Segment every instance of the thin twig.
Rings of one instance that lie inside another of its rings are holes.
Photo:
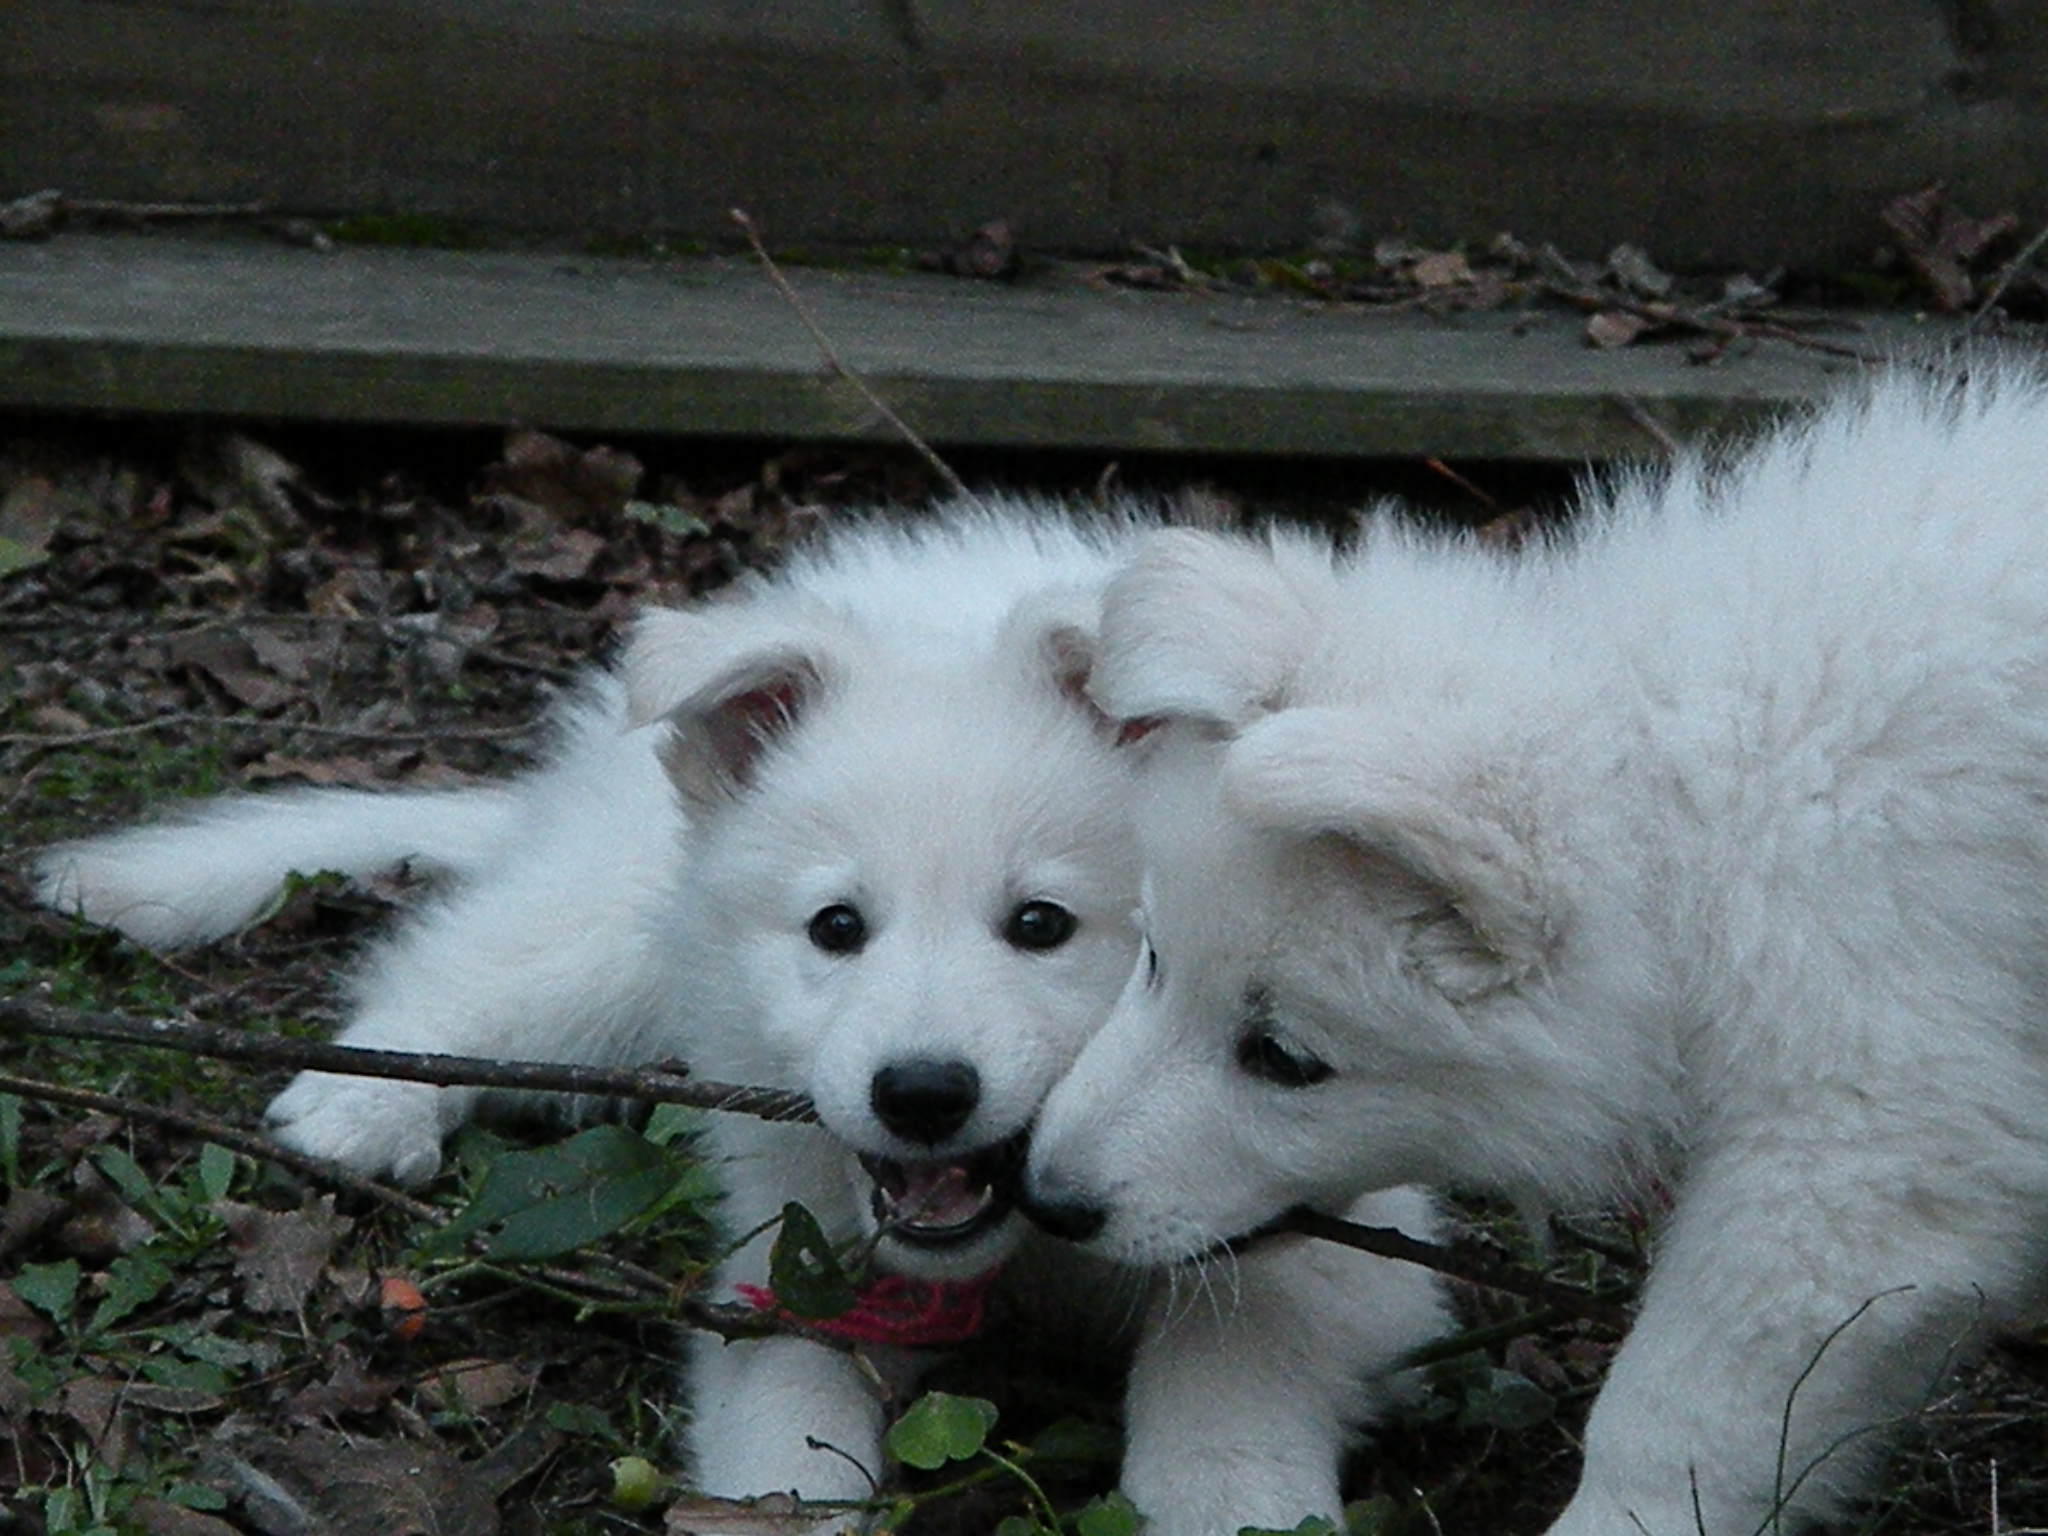
[[[144,219],[189,218],[228,218],[257,216],[270,212],[270,206],[265,202],[215,203],[138,202],[121,200],[75,198],[63,196],[60,203],[66,211],[93,216],[111,216]]]
[[[313,1179],[339,1186],[391,1206],[415,1218],[442,1221],[446,1216],[434,1207],[388,1185],[354,1173],[338,1164],[292,1152],[271,1140],[209,1117],[168,1109],[104,1093],[7,1074],[0,1074],[0,1093],[104,1113],[127,1120],[144,1122],[217,1143],[230,1150],[268,1161]]]
[[[1874,365],[1886,360],[1863,349],[1813,336],[1785,323],[1751,319],[1737,319],[1665,301],[1644,300],[1559,276],[1539,278],[1538,285],[1542,291],[1588,312],[1622,311],[1662,327],[1686,330],[1732,339],[1769,339],[1832,356]]]
[[[1453,485],[1491,511],[1497,514],[1507,511],[1497,499],[1468,478],[1437,457],[1427,457],[1422,461],[1425,467],[1447,480]]]
[[[2048,226],[2044,226],[2013,258],[2003,265],[1991,288],[1962,326],[1961,337],[1966,340],[1976,331],[2019,274],[2048,244]]]
[[[267,1138],[208,1116],[163,1108],[119,1096],[10,1074],[0,1074],[0,1094],[107,1114],[126,1121],[151,1124],[221,1145],[229,1150],[291,1170],[309,1180],[357,1193],[436,1226],[445,1226],[453,1214],[331,1161],[296,1153]],[[794,1335],[845,1351],[853,1347],[850,1342],[781,1312],[767,1312],[747,1304],[712,1302],[680,1292],[674,1283],[629,1261],[607,1258],[625,1280],[614,1281],[562,1266],[543,1266],[531,1273],[485,1264],[486,1268],[532,1288],[543,1289],[573,1304],[586,1304],[575,1290],[607,1292],[616,1302],[648,1302],[682,1323],[732,1340]]]
[[[1384,1257],[1416,1264],[1467,1283],[1521,1297],[1623,1331],[1629,1322],[1623,1304],[1631,1290],[1618,1288],[1596,1293],[1535,1275],[1525,1270],[1480,1259],[1443,1244],[1417,1240],[1394,1228],[1364,1225],[1299,1207],[1280,1218],[1267,1230],[1295,1232]]]
[[[1489,1350],[1498,1345],[1546,1330],[1554,1325],[1572,1320],[1577,1314],[1560,1307],[1543,1307],[1490,1324],[1467,1329],[1418,1347],[1399,1357],[1389,1371],[1404,1371],[1422,1368],[1471,1353]]]
[[[414,728],[359,728],[241,715],[217,716],[194,712],[172,712],[125,724],[66,733],[0,732],[0,746],[28,746],[51,749],[82,745],[181,726],[213,727],[284,734],[296,733],[372,742],[403,742],[421,740],[499,740],[531,734],[527,726],[453,728],[434,726]]]
[[[816,1120],[809,1098],[790,1091],[694,1079],[675,1064],[620,1070],[369,1049],[270,1036],[188,1022],[66,1009],[47,1002],[20,997],[0,999],[0,1033],[87,1040],[170,1049],[197,1055],[297,1069],[429,1083],[627,1098],[748,1114],[771,1121],[800,1122]]]
[[[971,502],[975,499],[962,480],[934,449],[892,409],[889,404],[841,359],[831,341],[768,252],[752,218],[744,209],[732,208],[728,216],[739,227],[772,283],[804,324],[832,372],[853,386],[885,422],[930,466],[953,495]]]
[[[1621,397],[1617,403],[1629,420],[1654,441],[1667,457],[1677,458],[1682,450],[1676,439],[1650,411],[1638,401],[1629,397]]]

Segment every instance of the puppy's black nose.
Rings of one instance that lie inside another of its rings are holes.
[[[1107,1222],[1108,1210],[1056,1190],[1042,1191],[1051,1198],[1034,1198],[1040,1191],[1029,1189],[1018,1205],[1029,1220],[1050,1235],[1073,1242],[1084,1242],[1099,1234]]]
[[[976,1069],[967,1062],[916,1058],[889,1063],[874,1073],[871,1083],[870,1104],[876,1115],[889,1130],[905,1139],[931,1145],[943,1140],[964,1126],[978,1103],[980,1082]]]

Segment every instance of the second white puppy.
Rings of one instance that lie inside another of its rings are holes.
[[[1085,694],[1101,588],[1128,545],[1128,522],[1082,523],[1041,504],[841,531],[732,599],[645,617],[618,675],[597,677],[571,706],[551,762],[499,788],[430,795],[319,791],[221,801],[187,820],[65,847],[45,861],[45,899],[160,945],[219,935],[252,917],[289,869],[365,872],[409,856],[453,870],[459,883],[370,959],[347,1043],[597,1064],[681,1057],[706,1076],[803,1090],[818,1102],[823,1128],[714,1117],[709,1142],[726,1167],[728,1227],[743,1234],[799,1200],[841,1241],[882,1232],[863,1338],[882,1354],[955,1339],[996,1272],[1008,1306],[1075,1319],[1127,1312],[1129,1290],[1020,1222],[1006,1190],[1028,1125],[1115,995],[1135,949],[1129,763]],[[1339,1449],[1382,1394],[1373,1375],[1441,1326],[1441,1299],[1425,1273],[1336,1250],[1303,1248],[1247,1259],[1221,1294],[1171,1309],[1163,1285],[1144,1326],[1129,1387],[1124,1488],[1163,1536],[1223,1536],[1245,1522],[1290,1528],[1305,1513],[1336,1514]],[[882,1471],[883,1405],[855,1360],[813,1342],[783,1338],[696,1348],[687,1393],[695,1479],[712,1494],[862,1498]],[[471,1111],[472,1091],[318,1075],[300,1077],[271,1107],[282,1140],[366,1171],[419,1180],[437,1168],[442,1135]],[[1426,1201],[1400,1193],[1368,1200],[1362,1217],[1427,1230]],[[722,1295],[765,1282],[765,1235],[725,1266]],[[932,1305],[907,1320],[885,1309],[908,1287]]]
[[[1579,538],[1511,560],[1469,545],[1387,534],[1340,561],[1307,542],[1158,534],[1111,593],[1096,692],[1115,713],[1162,718],[1141,798],[1151,950],[1112,1018],[1047,1102],[1030,1165],[1032,1197],[1106,1253],[1158,1263],[1252,1231],[1293,1204],[1340,1205],[1362,1189],[1405,1180],[1573,1198],[1663,1179],[1676,1197],[1640,1315],[1590,1415],[1581,1485],[1553,1531],[1578,1536],[1751,1536],[1833,1515],[1865,1484],[1877,1451],[1973,1341],[2039,1305],[2048,1279],[2048,384],[1992,369],[1964,388],[1901,373],[1720,464],[1692,461],[1593,498]]]

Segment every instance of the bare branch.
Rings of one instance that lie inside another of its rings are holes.
[[[428,739],[467,740],[499,740],[532,735],[529,726],[460,728],[443,726],[360,728],[245,715],[212,715],[195,712],[171,712],[120,725],[57,733],[23,732],[0,734],[0,746],[31,746],[48,749],[79,745],[182,726],[244,730],[280,734],[298,733],[342,739],[376,742],[405,742]]]
[[[1381,1256],[1412,1263],[1476,1286],[1515,1295],[1618,1330],[1626,1330],[1628,1289],[1620,1288],[1596,1293],[1539,1276],[1517,1267],[1494,1263],[1443,1244],[1421,1241],[1393,1228],[1364,1225],[1303,1208],[1295,1208],[1265,1230],[1295,1232]]]
[[[748,1114],[771,1121],[806,1122],[817,1118],[808,1097],[789,1091],[693,1079],[679,1062],[634,1069],[610,1069],[368,1049],[255,1034],[215,1026],[107,1012],[78,1011],[27,998],[0,999],[0,1033],[91,1040],[182,1051],[186,1053],[279,1067],[432,1083],[625,1098]]]
[[[119,1096],[10,1074],[0,1074],[0,1094],[107,1114],[126,1121],[146,1123],[219,1144],[227,1149],[288,1169],[312,1181],[357,1193],[436,1226],[446,1225],[453,1213],[332,1162],[296,1153],[267,1138],[208,1116],[163,1108]],[[681,1323],[733,1340],[785,1335],[806,1338],[838,1350],[852,1350],[853,1343],[792,1316],[737,1302],[713,1302],[684,1292],[673,1282],[621,1259],[607,1260],[621,1277],[618,1281],[557,1265],[536,1267],[530,1275],[542,1288],[561,1293],[597,1293],[617,1302],[654,1304]],[[513,1280],[526,1281],[529,1275],[517,1266],[502,1267]]]
[[[32,998],[0,998],[0,1034],[111,1042],[294,1069],[432,1083],[634,1099],[745,1114],[780,1122],[815,1122],[816,1110],[807,1097],[791,1091],[694,1079],[680,1063],[661,1063],[634,1069],[610,1069],[378,1050],[283,1038],[188,1022],[66,1009]],[[1626,1326],[1623,1291],[1593,1293],[1381,1227],[1369,1227],[1311,1211],[1297,1209],[1274,1224],[1270,1231],[1289,1231],[1418,1265],[1474,1285],[1512,1294],[1619,1329]]]
[[[295,1153],[264,1137],[209,1117],[147,1104],[114,1095],[7,1074],[0,1074],[0,1092],[38,1101],[84,1109],[157,1126],[220,1144],[230,1150],[268,1161],[305,1176],[358,1193],[402,1211],[415,1218],[439,1222],[447,1218],[434,1207],[396,1189],[327,1161]]]

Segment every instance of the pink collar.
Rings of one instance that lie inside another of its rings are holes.
[[[966,1281],[924,1281],[898,1275],[881,1275],[860,1289],[853,1307],[833,1319],[801,1319],[807,1328],[858,1343],[907,1347],[945,1347],[963,1343],[977,1335],[984,1326],[987,1294],[999,1271],[994,1269]],[[757,1310],[793,1318],[766,1287],[742,1284],[735,1287],[736,1294]]]

